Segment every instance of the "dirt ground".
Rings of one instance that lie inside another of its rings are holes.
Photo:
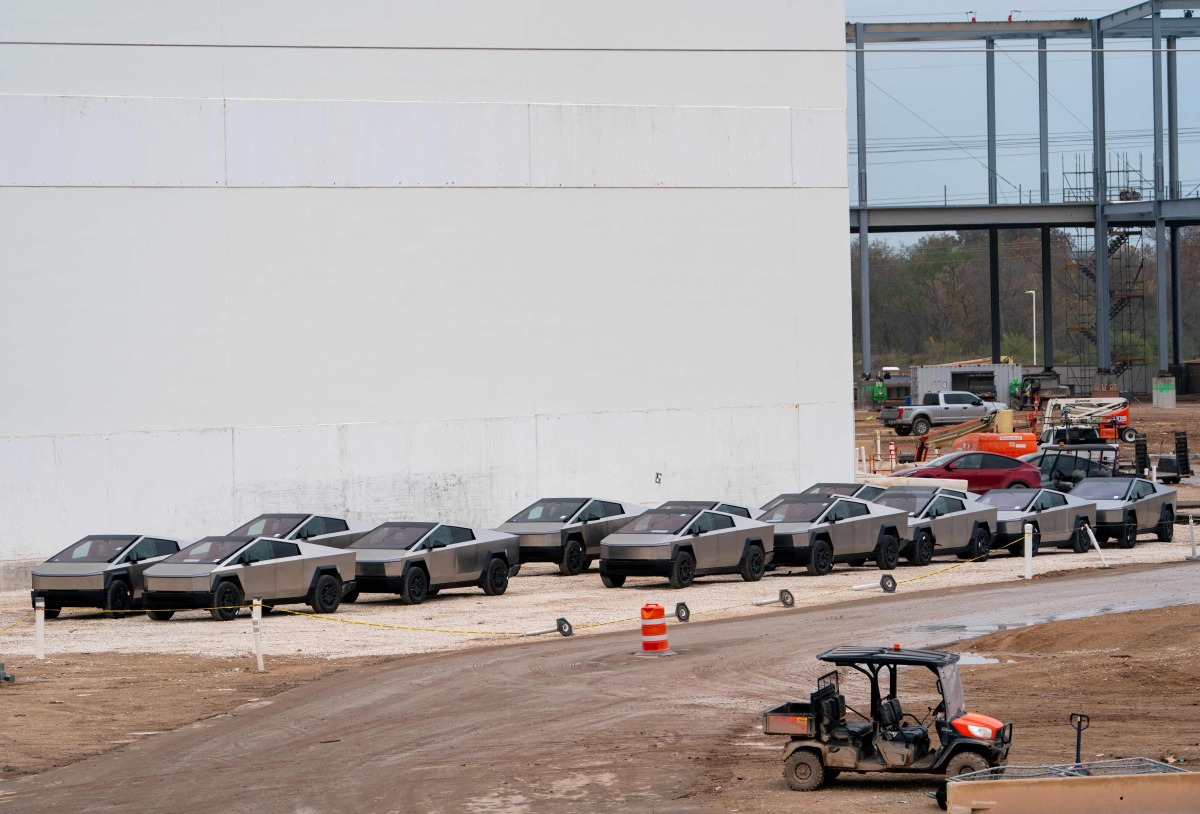
[[[269,672],[258,675],[253,658],[207,658],[177,654],[78,653],[36,660],[27,656],[7,661],[4,669],[17,680],[0,688],[0,778],[35,773],[64,765],[246,706],[324,676],[376,662],[381,659],[356,659],[272,658]]]
[[[1192,454],[1200,453],[1200,395],[1177,396],[1177,407],[1173,409],[1159,408],[1135,400],[1130,406],[1131,424],[1146,436],[1149,454],[1153,457],[1162,454],[1174,454],[1174,432],[1183,430],[1188,433],[1189,449]],[[878,412],[858,409],[855,414],[856,441],[874,451],[877,430],[885,455],[889,440],[896,443],[898,453],[913,453],[918,440],[911,436],[901,438],[878,422]],[[1181,501],[1200,501],[1200,477],[1193,476],[1176,487]],[[1121,443],[1120,458],[1132,462],[1133,449],[1131,445]],[[1014,418],[1018,430],[1028,424],[1029,413],[1017,413]],[[1192,469],[1200,468],[1200,460],[1192,458]]]
[[[791,793],[781,778],[781,738],[767,738],[754,726],[757,708],[804,692],[821,669],[810,653],[848,636],[866,636],[881,607],[906,643],[948,643],[955,635],[930,622],[957,621],[969,632],[975,619],[1001,620],[1087,607],[1091,597],[1120,604],[1168,582],[1175,594],[1190,583],[1189,568],[1181,565],[1051,577],[1040,585],[1004,585],[870,599],[840,605],[676,628],[678,657],[638,667],[621,634],[487,649],[382,660],[275,658],[266,677],[255,673],[251,660],[166,655],[75,654],[36,664],[24,657],[8,664],[19,680],[1,688],[0,803],[23,812],[19,776],[106,751],[115,753],[80,765],[77,792],[60,772],[48,775],[43,793],[60,796],[105,790],[98,777],[127,775],[131,761],[175,766],[181,788],[230,770],[239,749],[226,754],[184,730],[170,737],[165,732],[200,720],[214,743],[233,739],[260,756],[261,772],[243,778],[250,784],[313,764],[377,766],[379,788],[412,785],[412,793],[374,810],[515,812],[651,810],[642,783],[654,785],[655,808],[667,811],[846,812],[936,811],[925,794],[935,783],[930,777],[844,776],[817,794]],[[1076,710],[1093,716],[1084,740],[1086,757],[1144,756],[1200,764],[1200,704],[1191,673],[1200,632],[1200,605],[1181,606],[1019,627],[952,644],[952,650],[997,658],[999,663],[963,667],[968,708],[1015,722],[1012,764],[1071,761],[1074,739],[1065,715]],[[498,778],[491,792],[447,789],[445,771],[459,766],[447,736],[475,743],[480,752],[471,759]],[[301,733],[308,716],[332,703],[329,716],[353,718],[355,727]],[[413,706],[427,709],[439,727],[400,727]],[[126,790],[145,805],[173,793],[168,785]],[[455,699],[491,694],[497,707],[489,713]],[[778,652],[783,629],[796,632],[795,655]],[[654,755],[659,777],[642,777],[646,754]],[[964,611],[964,596],[998,612]],[[481,742],[477,733],[502,721],[509,723]],[[348,787],[365,802],[371,784]],[[279,743],[297,739],[294,753],[280,754]],[[563,708],[563,694],[577,699],[578,709]],[[99,798],[87,810],[113,807]],[[919,684],[905,702],[929,690]]]
[[[997,659],[999,663],[962,666],[968,709],[1015,723],[1010,765],[1037,765],[1073,762],[1075,735],[1066,718],[1071,711],[1089,714],[1092,723],[1084,733],[1082,759],[1087,760],[1143,757],[1200,768],[1200,697],[1196,696],[1195,658],[1200,640],[1200,604],[1036,625],[958,642],[944,649]],[[810,794],[792,793],[784,787],[776,754],[761,748],[759,739],[743,739],[745,746],[721,757],[708,757],[705,797],[726,802],[731,810],[767,812],[815,811],[870,814],[908,810],[937,810],[924,794],[932,785],[929,777],[893,778],[883,775],[843,775],[822,791]],[[771,789],[750,806],[745,799],[754,788]]]

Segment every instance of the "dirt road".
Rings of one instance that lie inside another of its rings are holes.
[[[911,810],[935,810],[923,794],[930,781],[858,780],[827,794],[798,796],[785,790],[778,772],[778,744],[756,730],[762,708],[805,693],[820,669],[812,656],[832,644],[870,642],[930,645],[1052,619],[1194,602],[1196,568],[1180,565],[1079,575],[1036,582],[902,596],[739,619],[670,627],[674,658],[646,659],[632,655],[637,641],[627,633],[533,642],[521,645],[417,656],[340,673],[167,734],[158,735],[62,769],[0,783],[0,805],[6,812],[169,811],[255,810],[267,814],[332,808],[349,811],[593,812],[598,811],[780,811],[801,806],[825,810],[894,811],[899,799]],[[760,777],[739,773],[736,755],[762,754],[745,764]],[[981,693],[968,681],[968,698]],[[1087,683],[1086,675],[1063,678]]]

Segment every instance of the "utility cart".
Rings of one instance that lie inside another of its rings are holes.
[[[914,649],[842,646],[820,653],[819,660],[860,672],[870,681],[870,715],[863,715],[847,707],[837,668],[821,677],[808,702],[791,701],[764,713],[763,733],[788,736],[784,751],[784,776],[790,788],[799,791],[815,791],[844,771],[925,773],[955,776],[1005,764],[1012,738],[1012,724],[966,711],[958,666],[958,654]],[[932,746],[930,725],[903,710],[898,695],[897,671],[902,667],[919,667],[934,671],[942,700],[930,713],[938,745]],[[847,720],[848,710],[862,720]]]

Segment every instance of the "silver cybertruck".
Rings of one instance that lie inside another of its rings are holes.
[[[909,514],[906,541],[901,553],[914,565],[927,565],[935,554],[955,554],[961,559],[986,560],[991,548],[992,536],[997,524],[997,511],[995,507],[980,502],[976,494],[960,490],[930,486],[893,486],[873,500],[877,504],[902,509]]]
[[[110,617],[120,616],[141,604],[144,586],[143,574],[150,566],[179,551],[179,542],[163,537],[132,534],[120,535],[87,535],[32,570],[32,600],[43,599],[46,619],[57,618],[63,607],[101,608]]]
[[[1081,499],[1095,501],[1097,508],[1095,533],[1100,543],[1115,539],[1119,548],[1134,548],[1138,535],[1143,532],[1154,532],[1158,541],[1169,542],[1173,539],[1177,490],[1146,479],[1126,476],[1086,478],[1078,482],[1070,494]]]
[[[760,580],[773,555],[773,528],[768,524],[750,519],[745,508],[717,501],[669,501],[630,520],[601,542],[600,573],[604,586],[619,589],[629,576],[665,576],[673,588],[688,587],[698,575],[723,574],[740,574],[745,581]],[[730,512],[717,507],[735,510]]]
[[[333,613],[340,605],[343,594],[355,590],[355,552],[301,541],[290,541],[269,537],[205,537],[145,571],[144,603],[150,617],[160,621],[170,619],[176,610],[208,609],[215,620],[230,621],[255,596],[260,596],[267,607],[288,604],[309,604],[316,613]]]
[[[759,515],[758,520],[774,524],[775,564],[804,567],[813,575],[827,575],[838,561],[861,567],[868,559],[875,560],[881,569],[890,570],[898,565],[902,536],[906,532],[905,512],[865,500],[833,493],[808,492],[794,495],[783,495],[768,504],[769,508]]]
[[[507,590],[509,579],[519,568],[519,545],[517,536],[491,530],[431,522],[386,522],[370,531],[348,547],[357,553],[356,590],[343,596],[343,601],[354,602],[362,592],[399,594],[405,604],[419,604],[443,588],[478,586],[489,596],[501,595]]]
[[[994,506],[998,511],[997,525],[992,544],[993,552],[1005,547],[1012,556],[1024,556],[1024,526],[1028,524],[1032,526],[1031,541],[1032,554],[1036,556],[1039,550],[1047,544],[1069,548],[1078,553],[1086,552],[1091,546],[1086,529],[1096,525],[1096,503],[1050,489],[993,489],[981,496],[981,502]]]
[[[520,562],[550,562],[558,564],[562,575],[576,575],[589,568],[593,560],[600,555],[600,541],[630,519],[646,510],[636,504],[593,498],[546,498],[538,501],[497,527],[495,531],[516,535],[520,545]]]

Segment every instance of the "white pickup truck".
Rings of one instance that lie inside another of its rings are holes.
[[[898,436],[906,436],[911,433],[920,436],[927,435],[933,426],[957,424],[989,415],[1007,407],[1002,403],[981,400],[976,394],[965,391],[945,391],[925,394],[920,405],[892,407],[883,408],[881,419],[885,426],[894,428]]]

